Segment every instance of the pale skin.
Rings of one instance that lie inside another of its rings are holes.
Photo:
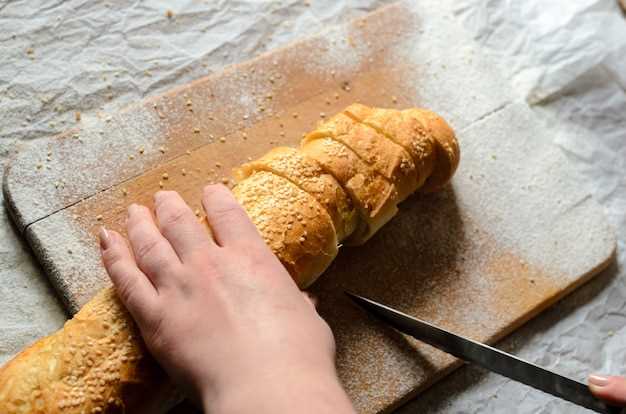
[[[132,205],[128,208],[127,227],[128,240],[116,232],[102,228],[100,234],[103,263],[121,299],[137,323],[148,349],[173,379],[209,412],[221,414],[274,413],[281,412],[351,414],[355,412],[337,377],[334,362],[334,338],[328,326],[317,313],[311,299],[299,290],[285,269],[265,244],[256,229],[230,191],[222,185],[210,185],[204,189],[202,202],[212,233],[211,238],[183,199],[176,192],[162,191],[155,193],[155,215],[144,206]],[[590,375],[589,387],[595,395],[616,405],[626,406],[626,378],[612,376]]]

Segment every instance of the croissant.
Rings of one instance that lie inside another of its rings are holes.
[[[364,243],[398,212],[397,205],[417,190],[436,191],[450,180],[459,163],[459,147],[453,131],[439,115],[424,109],[399,110],[375,108],[354,104],[326,121],[304,137],[299,149],[283,147],[275,148],[257,160],[246,163],[233,172],[238,183],[233,191],[266,242],[301,288],[309,286],[333,262],[340,243],[356,245]],[[181,399],[173,384],[147,352],[134,323],[110,286],[102,290],[57,332],[36,342],[20,353],[0,369],[0,412],[7,414],[30,413],[163,413]]]

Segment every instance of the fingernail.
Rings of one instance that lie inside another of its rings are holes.
[[[111,240],[110,236],[108,232],[104,226],[100,226],[99,234],[100,246],[102,250],[106,250],[111,244]]]
[[[589,375],[588,382],[591,386],[592,385],[600,387],[603,387],[609,384],[609,378],[605,376],[596,374]]]

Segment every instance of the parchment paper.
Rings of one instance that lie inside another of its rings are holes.
[[[84,124],[105,111],[113,111],[135,100],[164,91],[235,62],[246,60],[264,51],[377,8],[388,1],[366,0],[339,2],[330,0],[294,1],[216,1],[120,2],[86,1],[50,2],[0,0],[0,162],[4,166],[11,153],[23,145],[37,145],[38,139],[61,131],[75,124],[77,110]],[[440,2],[468,29],[468,42],[477,41],[501,63],[501,72],[546,121],[561,126],[562,133],[550,137],[579,169],[582,185],[589,185],[616,229],[619,239],[618,264],[504,341],[500,346],[525,358],[582,380],[591,371],[626,374],[626,273],[621,264],[626,257],[626,58],[626,20],[613,0],[506,1],[448,0]],[[44,276],[2,209],[0,215],[0,363],[39,336],[60,328],[66,317]],[[401,412],[463,413],[518,412],[523,413],[586,412],[541,393],[475,368],[463,368],[406,407]]]

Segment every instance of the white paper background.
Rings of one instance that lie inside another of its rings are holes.
[[[235,62],[246,60],[264,51],[377,8],[388,0],[365,0],[342,2],[329,0],[295,1],[171,1],[167,2],[95,1],[0,1],[0,165],[4,165],[11,154],[26,142],[37,146],[37,139],[62,131],[74,123],[74,111],[80,110],[86,123],[100,111],[112,111],[142,97],[157,94]],[[625,260],[626,218],[626,22],[614,0],[451,0],[442,2],[468,30],[468,41],[477,41],[500,64],[502,73],[543,118],[562,127],[552,139],[578,168],[607,213],[619,236],[618,264],[505,340],[502,347],[530,360],[583,380],[589,370],[626,374],[626,273],[621,264]],[[1,209],[0,218],[0,363],[34,339],[61,327],[65,316],[35,261]],[[458,371],[401,411],[444,413],[519,413],[586,412],[526,387],[469,366]],[[175,18],[167,20],[165,10],[172,9]]]

